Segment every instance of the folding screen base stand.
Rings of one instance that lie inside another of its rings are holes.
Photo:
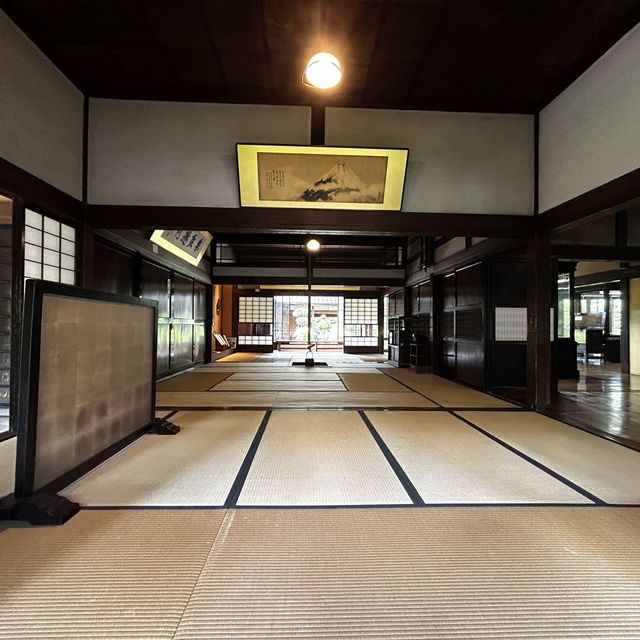
[[[175,435],[180,431],[180,427],[174,424],[165,418],[154,418],[151,422],[148,429],[147,429],[146,433],[150,434],[165,435]]]
[[[34,494],[23,500],[16,500],[13,496],[9,496],[0,502],[0,520],[25,521],[33,525],[60,525],[66,522],[79,511],[79,504],[57,494],[44,492]]]

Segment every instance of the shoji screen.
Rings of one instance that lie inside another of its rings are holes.
[[[273,342],[273,297],[241,296],[238,299],[238,345],[252,351],[251,347],[260,347],[259,351],[267,348],[271,349]]]
[[[345,298],[344,305],[344,343],[345,351],[350,350],[364,348],[369,351],[373,349],[377,350],[379,343],[379,329],[378,306],[379,302],[377,298]]]

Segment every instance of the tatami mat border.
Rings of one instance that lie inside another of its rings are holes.
[[[235,507],[238,499],[243,488],[262,439],[266,430],[269,421],[272,414],[271,410],[267,410],[262,420],[251,444],[242,463],[227,497],[225,501],[225,506],[229,508]]]
[[[384,370],[380,369],[381,372],[389,378],[393,380],[406,388],[411,391],[436,404],[438,408],[445,409],[445,407],[431,398],[427,396],[423,393],[411,387],[402,381],[386,373]]]
[[[360,417],[366,426],[374,440],[383,454],[414,505],[419,506],[424,505],[424,501],[399,462],[395,457],[383,439],[369,419],[364,411],[357,411]]]
[[[535,459],[482,428],[463,416],[451,411],[452,415],[508,450],[512,453],[518,456],[545,472],[572,489],[597,504],[606,505],[607,503],[603,500],[567,478]]]

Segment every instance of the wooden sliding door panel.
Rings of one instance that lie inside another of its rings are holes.
[[[100,267],[93,270],[92,279],[92,288],[102,291],[125,295],[133,296],[133,257],[129,254],[124,253],[96,241],[94,245],[94,263]]]
[[[174,274],[172,304],[172,318],[177,319],[193,319],[194,307],[194,283],[192,279],[184,277],[178,274]]]
[[[157,368],[156,375],[158,376],[167,374],[170,370],[170,362],[169,358],[170,348],[170,324],[166,323],[158,323],[157,362]]]
[[[193,362],[193,324],[181,324],[173,323],[171,330],[171,369],[176,370],[190,366]]]
[[[195,281],[193,286],[194,304],[194,313],[193,317],[195,321],[204,322],[206,319],[206,286],[203,284]]]
[[[140,284],[140,295],[145,298],[158,301],[158,318],[170,318],[170,271],[164,268],[143,260],[141,265]]]
[[[193,362],[203,362],[205,357],[205,348],[206,344],[205,337],[205,323],[198,323],[193,325]]]

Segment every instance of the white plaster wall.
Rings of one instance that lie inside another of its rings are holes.
[[[89,130],[89,202],[96,204],[218,206],[237,207],[239,203],[235,143],[309,144],[310,128],[310,107],[268,106],[92,99],[90,103]]]
[[[640,25],[632,30],[540,113],[540,210],[544,211],[640,167]]]
[[[4,12],[0,11],[0,157],[39,177],[48,183],[77,198],[81,197],[82,183],[83,96],[73,85],[15,25]]]
[[[534,173],[534,137],[533,116],[526,115],[327,108],[325,139],[327,145],[378,147],[405,147],[410,149],[403,207],[404,211],[456,213],[533,214]]]

